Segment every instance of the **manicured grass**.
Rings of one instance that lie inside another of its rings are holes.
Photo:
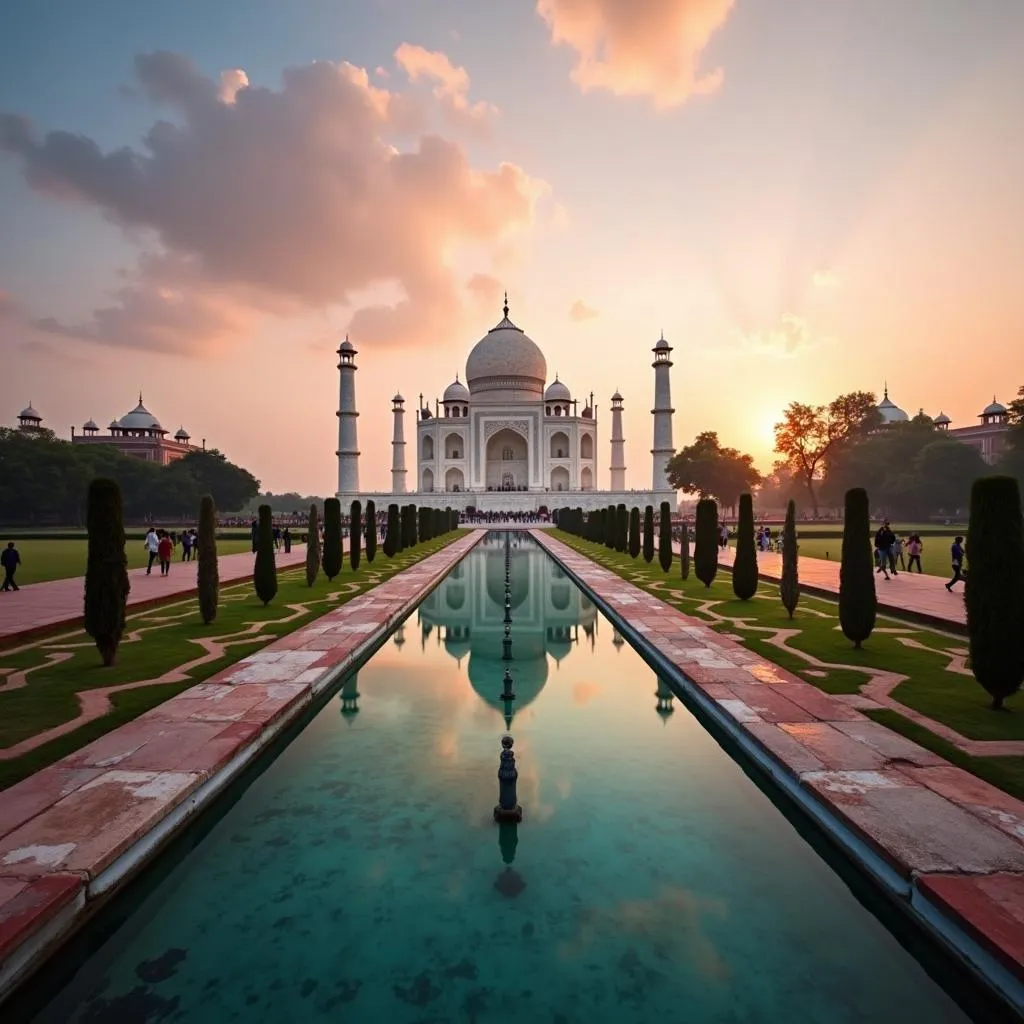
[[[666,575],[655,561],[649,564],[556,530],[554,536],[639,586],[643,586],[690,616],[720,622],[715,628],[734,636],[764,657],[829,692],[855,693],[879,669],[907,677],[892,693],[894,699],[956,730],[967,738],[982,740],[1024,739],[1024,714],[1020,714],[1022,696],[1014,696],[1007,705],[1017,713],[1001,714],[988,709],[989,697],[968,672],[957,671],[967,654],[966,639],[916,625],[880,617],[876,630],[861,650],[855,650],[838,629],[837,605],[833,601],[803,595],[793,620],[789,619],[780,601],[777,586],[761,583],[756,598],[744,603],[733,596],[730,574],[721,568],[710,590],[692,576],[687,582],[680,579],[678,560]],[[794,630],[782,649],[766,640],[782,630]],[[824,663],[823,667],[810,664],[796,652],[802,652]],[[823,678],[810,674],[815,670],[827,672]]]
[[[16,578],[20,585],[81,576],[85,574],[87,547],[87,540],[47,540],[31,539],[20,541],[13,537],[22,560]],[[126,545],[129,569],[143,567],[148,563],[148,556],[141,539],[129,539]],[[226,555],[251,550],[251,542],[247,540],[223,540],[218,540],[218,555]],[[175,551],[172,572],[177,567],[182,551],[180,544]],[[182,570],[193,571],[187,563],[183,563]]]
[[[200,622],[196,597],[173,600],[130,616],[115,666],[104,668],[90,639],[80,630],[63,630],[0,655],[0,698],[0,751],[75,718],[79,710],[78,692],[135,683],[145,684],[110,695],[113,709],[105,715],[11,760],[0,760],[0,790],[214,674],[252,652],[337,607],[460,537],[454,531],[389,559],[379,550],[372,565],[364,560],[355,574],[346,560],[342,573],[330,582],[321,574],[311,588],[306,585],[304,566],[281,571],[275,600],[266,608],[255,596],[250,582],[223,587],[217,619],[207,627]],[[202,642],[222,643],[224,653],[209,652]],[[10,684],[21,682],[11,671],[33,669],[15,689]],[[216,654],[201,664],[187,667],[210,653]]]

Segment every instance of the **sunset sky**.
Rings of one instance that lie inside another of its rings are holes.
[[[180,424],[249,469],[271,490],[327,494],[336,489],[337,346],[348,330],[357,347],[362,487],[390,487],[391,394],[438,396],[500,313],[506,287],[514,320],[543,348],[549,367],[580,397],[595,392],[601,426],[599,486],[608,486],[609,394],[624,394],[628,487],[649,487],[653,377],[650,350],[662,329],[674,347],[675,445],[707,429],[771,467],[771,427],[788,401],[825,402],[844,390],[883,390],[908,411],[944,412],[965,426],[994,395],[1007,402],[1024,379],[1024,2],[1012,0],[175,0],[55,0],[8,5],[0,35],[0,347],[5,385],[0,421],[9,425],[29,399],[59,434],[91,417],[103,425],[132,408],[141,387],[148,407],[173,432]]]

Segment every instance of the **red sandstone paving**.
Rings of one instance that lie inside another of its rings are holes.
[[[610,603],[705,695],[725,711],[787,772],[903,876],[915,883],[1024,980],[1024,804],[862,715],[856,708],[760,658],[668,605],[656,609],[642,590],[607,572],[595,572],[593,563],[556,540],[536,531],[534,535],[601,597]],[[891,585],[903,606],[932,616],[943,610],[952,621],[962,621],[962,600],[946,595],[940,579],[901,575]],[[825,589],[838,589],[838,563],[801,558],[801,581]],[[762,572],[771,572],[770,556],[759,555]],[[698,641],[702,650],[682,641]]]
[[[315,686],[352,661],[358,649],[381,624],[393,622],[410,599],[417,596],[485,535],[476,530],[386,582],[180,694],[0,794],[0,961],[76,896],[88,878],[94,878],[191,795],[193,791],[233,757],[253,744],[284,715],[310,700]],[[60,582],[74,584],[78,606],[81,600],[81,580]],[[221,566],[231,558],[244,558],[251,570],[251,554],[221,559]],[[52,586],[23,587],[23,593]],[[296,563],[305,556],[293,550]]]

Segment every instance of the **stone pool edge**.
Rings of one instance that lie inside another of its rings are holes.
[[[1013,962],[999,941],[985,932],[985,922],[952,905],[930,884],[944,879],[973,880],[999,879],[997,872],[974,875],[936,872],[920,873],[911,868],[906,878],[873,846],[844,821],[840,806],[827,793],[806,784],[802,777],[813,773],[787,762],[781,754],[771,749],[738,717],[686,674],[686,669],[676,663],[574,569],[561,554],[560,549],[593,565],[596,572],[614,578],[619,586],[637,590],[651,607],[656,604],[682,619],[686,616],[654,595],[644,591],[555,538],[544,536],[541,531],[531,531],[537,542],[626,638],[644,655],[645,659],[678,686],[693,703],[824,832],[827,837],[921,928],[1018,1012],[1024,1011],[1024,977],[1020,962]],[[868,828],[857,825],[871,838]]]
[[[347,610],[356,619],[379,591],[398,581],[415,579],[414,588],[369,629],[357,626],[346,635],[359,637],[352,645],[326,649],[314,643],[322,658],[337,650],[340,657],[315,669],[298,670],[303,687],[278,707],[263,711],[266,722],[235,720],[236,725],[249,725],[247,739],[211,772],[199,767],[191,784],[186,781],[115,856],[90,868],[44,864],[25,867],[0,857],[0,1005],[50,957],[108,900],[130,882],[196,814],[206,809],[239,774],[305,712],[308,707],[392,632],[486,535],[484,530],[460,534],[451,543],[331,611],[176,696],[0,794],[0,823],[4,798],[42,774],[55,772],[79,776],[78,786],[54,797],[0,838],[0,843],[52,812],[55,806],[103,780],[104,768],[82,767],[91,747],[108,750],[123,736],[128,764],[141,747],[131,748],[134,727],[148,718],[153,729],[163,726],[158,738],[173,732],[173,715],[165,718],[169,705],[182,700],[199,704],[193,693],[230,689],[217,683],[252,668],[262,654],[274,658],[300,649],[302,639],[317,639],[318,625],[331,617],[342,624]],[[134,773],[141,775],[184,776],[194,774],[177,765],[178,769]],[[108,758],[116,766],[123,761]],[[109,774],[132,775],[131,771]]]

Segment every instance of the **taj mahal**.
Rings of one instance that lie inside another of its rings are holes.
[[[587,510],[619,503],[642,507],[667,501],[675,511],[677,494],[668,482],[666,466],[674,452],[670,376],[672,348],[663,335],[653,346],[654,393],[650,486],[627,490],[622,417],[624,398],[617,390],[610,398],[610,488],[596,489],[599,453],[598,418],[593,394],[579,399],[558,376],[547,384],[547,363],[541,348],[510,319],[507,294],[502,319],[473,346],[466,363],[464,383],[457,375],[431,407],[420,394],[412,440],[415,450],[411,461],[406,452],[405,400],[400,393],[393,397],[392,486],[389,492],[377,493],[360,490],[355,374],[357,349],[347,337],[339,348],[340,397],[338,415],[338,498],[344,503],[372,499],[380,506],[393,502],[423,506],[514,513],[569,506]]]

